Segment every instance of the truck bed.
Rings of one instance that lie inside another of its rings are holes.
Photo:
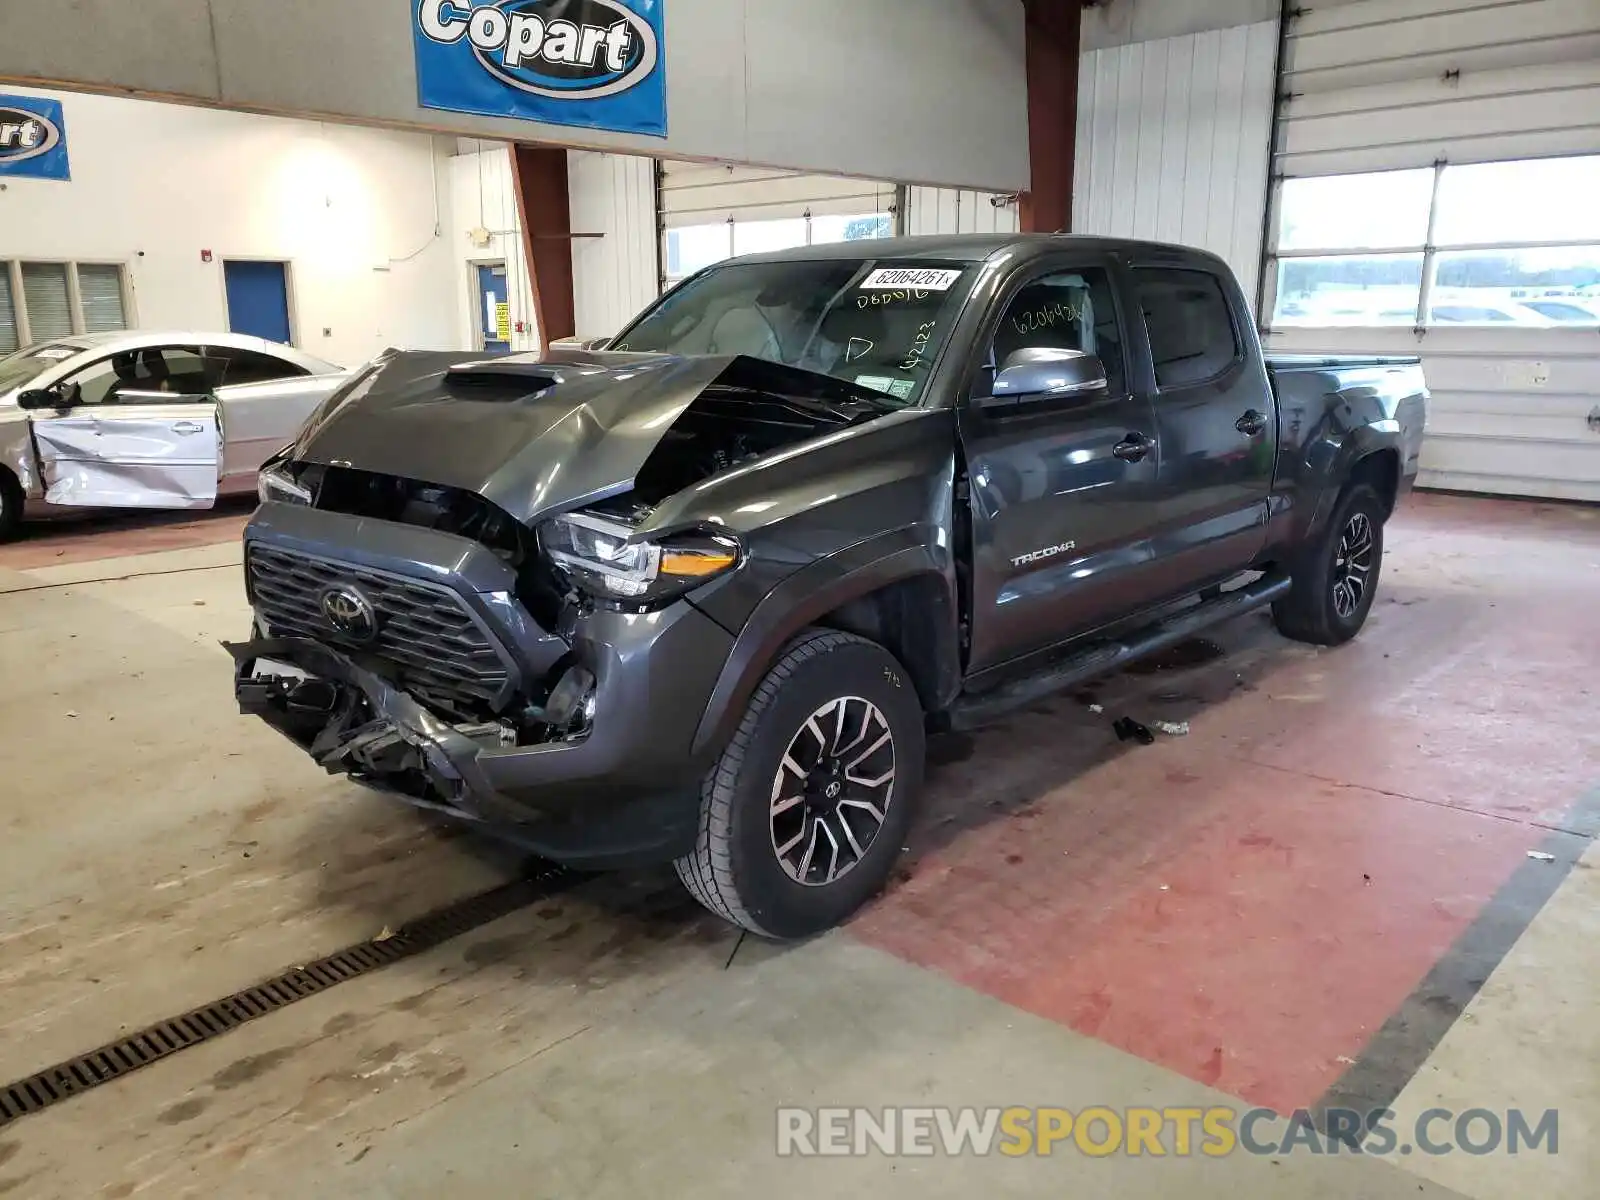
[[[1278,405],[1281,420],[1293,420],[1296,413],[1323,411],[1327,394],[1356,390],[1379,397],[1391,419],[1399,423],[1402,435],[1402,478],[1414,479],[1419,467],[1421,445],[1426,422],[1428,392],[1419,356],[1346,356],[1271,354],[1265,356],[1267,371]]]

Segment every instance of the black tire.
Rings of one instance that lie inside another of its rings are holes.
[[[1292,565],[1293,588],[1288,596],[1272,605],[1273,620],[1279,632],[1290,639],[1323,646],[1340,645],[1358,634],[1372,607],[1382,566],[1384,509],[1377,492],[1366,484],[1354,484],[1343,493],[1323,533]],[[1370,542],[1367,552],[1347,556],[1346,551]],[[1351,579],[1360,579],[1359,595],[1352,598]],[[1364,574],[1355,568],[1364,559],[1368,564]]]
[[[8,469],[0,466],[0,544],[20,537],[23,523],[24,495],[18,480]]]
[[[756,934],[775,939],[801,939],[839,924],[883,887],[900,851],[920,790],[924,767],[923,710],[909,676],[893,656],[873,642],[845,633],[816,629],[792,641],[758,687],[737,730],[703,784],[697,847],[675,863],[679,878],[698,901],[717,915]],[[863,744],[859,739],[842,754],[830,755],[825,734],[815,767],[803,777],[790,769],[816,741],[807,727],[831,705],[842,705],[833,744],[849,740],[859,718],[862,737],[881,742],[883,727],[889,732],[887,759],[881,747],[852,773],[890,769],[893,777],[880,792],[861,788],[862,778],[823,783]],[[780,855],[780,836],[788,846],[791,828],[804,843],[806,829],[828,861],[793,849],[787,859]],[[882,813],[882,823],[870,830],[872,810],[861,808],[864,801]],[[776,793],[790,787],[811,799],[800,801]],[[844,844],[861,843],[859,857]],[[799,882],[801,869],[812,882]]]

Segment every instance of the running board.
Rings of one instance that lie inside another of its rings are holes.
[[[1203,630],[1267,606],[1287,594],[1293,583],[1287,576],[1267,576],[1110,643],[1102,643],[1055,664],[1037,674],[1000,686],[994,690],[956,700],[949,713],[952,730],[972,730],[1005,714],[1063,690],[1110,673],[1134,661],[1176,645]]]

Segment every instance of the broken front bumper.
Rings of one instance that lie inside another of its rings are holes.
[[[403,692],[343,654],[308,638],[262,638],[243,643],[224,643],[235,660],[235,689],[241,712],[260,717],[297,744],[330,773],[346,774],[382,790],[399,792],[408,800],[480,819],[493,819],[500,805],[494,789],[476,763],[479,752],[500,742],[485,729],[474,735],[440,719]]]
[[[573,663],[594,686],[580,702],[589,714],[580,734],[518,745],[508,725],[451,723],[349,656],[312,639],[265,637],[227,647],[235,660],[235,688],[241,711],[261,718],[305,750],[323,768],[422,807],[444,811],[561,862],[597,868],[667,861],[692,849],[699,809],[699,786],[711,761],[693,750],[694,736],[733,640],[720,627],[687,604],[647,616],[606,612],[591,614],[570,631]]]

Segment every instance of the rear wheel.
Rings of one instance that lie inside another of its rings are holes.
[[[0,467],[0,542],[10,541],[21,535],[24,502],[24,496],[18,480],[8,469]]]
[[[1280,633],[1292,639],[1319,645],[1338,645],[1355,636],[1366,620],[1374,600],[1382,563],[1384,510],[1377,492],[1366,484],[1351,486],[1342,496],[1322,537],[1305,551],[1293,568],[1293,591],[1273,606],[1273,618]]]
[[[902,667],[880,646],[851,634],[815,630],[793,641],[759,686],[736,733],[703,785],[696,850],[677,861],[677,874],[691,893],[711,911],[752,932],[778,939],[802,938],[839,924],[882,887],[898,854],[923,777],[923,709]]]

